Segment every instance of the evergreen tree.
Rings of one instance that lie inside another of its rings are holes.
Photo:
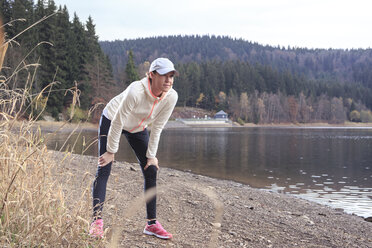
[[[67,50],[70,34],[70,28],[69,15],[66,6],[62,9],[61,5],[58,10],[59,13],[56,16],[55,36],[55,40],[53,48],[55,49],[55,59],[56,69],[55,80],[57,84],[53,86],[54,92],[50,96],[48,104],[49,104],[60,114],[65,106],[66,108],[65,90],[73,86],[72,82],[68,79],[69,71],[69,54]],[[55,115],[58,113],[54,113],[54,117]]]
[[[128,53],[128,61],[125,69],[126,77],[125,85],[129,85],[130,83],[139,79],[139,77],[133,58],[133,53],[131,49]]]
[[[107,89],[114,85],[112,81],[112,67],[108,58],[102,51],[99,45],[92,18],[89,17],[85,27],[80,21],[76,13],[71,24],[66,6],[58,8],[58,14],[54,0],[38,0],[35,5],[32,0],[23,0],[5,1],[0,1],[1,13],[6,21],[10,21],[21,18],[27,20],[23,22],[13,22],[11,26],[5,26],[9,38],[21,32],[37,21],[49,16],[48,18],[22,34],[15,40],[19,43],[9,48],[5,63],[8,67],[15,68],[25,58],[26,54],[36,48],[26,59],[26,63],[38,64],[33,91],[36,93],[54,81],[53,87],[47,103],[47,111],[55,117],[71,104],[71,95],[65,96],[66,89],[71,88],[76,81],[81,92],[80,99],[81,107],[85,109],[90,107],[97,91],[92,90],[93,79],[102,83],[103,87]],[[25,70],[21,70],[14,79],[13,88],[22,87],[26,80],[28,74],[33,74],[31,67],[25,67]],[[104,101],[112,97],[102,93]],[[91,72],[98,69],[96,76]],[[113,95],[115,90],[111,91]]]
[[[0,0],[0,16],[2,19],[3,25],[4,25],[10,22],[12,18],[12,11],[11,7],[10,2],[9,0]],[[9,33],[10,31],[10,26],[6,26],[6,31],[8,32],[8,36],[12,37],[12,34],[14,33]]]
[[[82,92],[83,99],[88,103],[89,101],[89,106],[96,104],[103,103],[107,103],[115,92],[117,91],[114,82],[113,84],[112,69],[107,56],[103,54],[98,42],[98,37],[95,31],[95,26],[93,23],[93,19],[89,17],[86,24],[86,41],[87,47],[86,52],[87,60],[84,71],[87,73],[87,78],[83,82],[85,88],[90,90],[87,92]],[[99,120],[100,115],[100,109],[93,113],[93,119]]]
[[[98,37],[96,34],[95,30],[95,26],[93,22],[93,20],[90,15],[86,23],[86,36],[87,52],[88,50],[87,57],[87,61],[89,62],[93,60],[95,55],[97,55],[102,56],[103,54],[98,42]]]

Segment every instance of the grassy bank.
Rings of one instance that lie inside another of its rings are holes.
[[[29,69],[30,65],[25,65],[23,61],[8,78],[0,74],[0,168],[0,247],[96,247],[103,243],[89,237],[87,231],[90,223],[90,212],[87,206],[89,196],[89,187],[87,182],[82,181],[79,187],[79,196],[73,199],[64,190],[67,184],[58,182],[58,177],[63,177],[68,181],[71,175],[59,170],[64,157],[56,161],[46,147],[46,140],[35,121],[44,110],[45,104],[37,105],[38,101],[46,94],[49,86],[43,89],[40,93],[32,94],[34,76]],[[0,73],[3,68],[2,64],[8,45],[10,41],[5,42],[5,37],[0,22]],[[26,82],[17,82],[17,74],[21,70],[26,76]],[[13,88],[18,84],[23,85],[23,89]],[[20,119],[27,119],[19,123]],[[70,204],[66,204],[67,198]],[[10,72],[10,68],[6,69]]]
[[[70,197],[64,193],[65,184],[58,183],[56,179],[65,173],[59,170],[58,165],[63,161],[53,159],[43,142],[43,136],[38,132],[33,130],[33,122],[24,123],[14,131],[13,122],[3,122],[0,128],[0,139],[2,144],[0,148],[0,205],[0,243],[2,247],[49,247],[53,246],[68,247],[86,247],[99,244],[96,240],[92,240],[87,234],[90,218],[90,213],[87,209],[87,203],[86,198],[90,197],[87,183],[80,188],[80,196],[72,201],[73,208],[66,205],[66,199]]]

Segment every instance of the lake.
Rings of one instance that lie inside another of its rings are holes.
[[[226,127],[224,128],[195,128],[167,129],[163,131],[157,156],[162,166],[212,177],[235,181],[255,187],[293,195],[336,208],[341,208],[348,212],[364,217],[372,216],[372,128],[280,128],[262,127],[256,128]],[[84,132],[79,135],[75,134],[68,138],[68,133],[61,133],[51,136],[48,142],[48,147],[52,149],[59,149],[66,141],[65,148],[74,146],[74,153],[93,155],[97,155],[97,145],[87,146],[96,139],[97,132]],[[122,137],[119,150],[115,157],[117,161],[137,162],[135,157],[124,137]]]

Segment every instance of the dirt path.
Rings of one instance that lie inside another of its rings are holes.
[[[166,241],[151,237],[142,234],[145,223],[145,206],[141,199],[143,195],[143,181],[141,172],[138,164],[115,162],[108,184],[107,201],[103,213],[107,235],[108,247],[282,247],[372,247],[372,223],[364,221],[362,218],[344,213],[330,208],[290,196],[251,188],[249,186],[229,181],[219,180],[166,168],[161,168],[158,183],[158,218],[165,228],[175,236],[172,241]],[[96,157],[72,155],[58,168],[63,172],[61,178],[62,182],[68,176],[72,176],[65,185],[67,198],[79,196],[82,190],[81,185],[87,185],[94,180]],[[56,161],[60,161],[64,154],[53,151]]]

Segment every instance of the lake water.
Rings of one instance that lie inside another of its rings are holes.
[[[372,216],[372,128],[241,128],[227,127],[225,128],[201,128],[167,129],[163,131],[159,145],[158,156],[161,166],[182,170],[218,178],[237,181],[258,188],[296,195],[300,197],[336,208],[341,208],[350,213],[365,217]],[[68,134],[60,133],[49,138],[48,146],[53,149],[58,149],[67,141],[66,145],[71,148],[75,143],[74,152],[92,155],[97,155],[97,144],[87,148],[90,143],[96,139],[97,132],[86,132],[67,139]],[[137,162],[135,157],[124,137],[122,137],[119,152],[115,158],[120,161]]]

